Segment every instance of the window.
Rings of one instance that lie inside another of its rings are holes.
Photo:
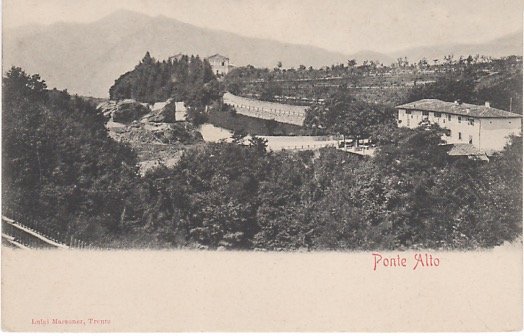
[[[429,112],[425,111],[423,111],[422,114],[424,116],[429,116]]]
[[[471,135],[469,137],[469,144],[472,144],[473,143],[473,139]]]
[[[462,136],[461,132],[458,132],[458,139],[461,140],[462,140]]]
[[[408,114],[411,114],[411,111],[407,111],[404,113]]]
[[[462,118],[459,116],[458,119],[458,123],[461,123]]]
[[[401,118],[400,120],[399,118],[398,123],[401,124],[402,122]]]
[[[451,115],[447,115],[448,119],[448,121],[451,121]]]
[[[474,119],[473,118],[469,118],[468,120],[468,124],[470,125],[474,125]]]
[[[434,112],[434,117],[439,118],[443,115],[442,114],[438,112]]]
[[[225,64],[225,62],[222,62],[221,65],[224,66]]]
[[[447,137],[451,137],[451,130],[447,129],[446,128],[445,134]]]

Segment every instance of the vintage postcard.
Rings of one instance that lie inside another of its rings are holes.
[[[521,331],[523,305],[522,248],[523,3],[519,0],[384,0],[4,0],[2,4],[2,177],[1,318],[3,331],[34,332],[282,332],[366,332]]]

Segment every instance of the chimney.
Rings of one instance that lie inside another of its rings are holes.
[[[489,107],[488,108],[490,107],[490,102],[488,101],[485,102],[485,107]]]

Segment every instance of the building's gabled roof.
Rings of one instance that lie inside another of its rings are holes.
[[[171,56],[167,59],[172,60],[174,59],[177,60],[183,59],[181,58],[185,55],[181,53],[178,53],[178,54]]]
[[[485,160],[489,161],[488,154],[484,151],[477,149],[474,145],[467,143],[460,143],[456,144],[448,144],[443,146],[448,147],[448,155],[453,156],[463,156],[474,157],[481,160]]]
[[[448,144],[449,149],[448,154],[453,156],[472,155],[481,155],[486,153],[478,149],[473,145],[468,143],[458,143],[456,144]]]
[[[403,109],[416,110],[447,113],[471,117],[484,118],[522,118],[522,115],[498,109],[492,107],[463,103],[447,102],[436,99],[424,99],[397,106],[395,107],[398,109]]]
[[[457,144],[447,144],[441,145],[447,148],[448,154],[450,156],[466,156],[469,158],[473,158],[479,160],[485,161],[489,161],[489,156],[493,154],[493,151],[489,151],[481,150],[471,144],[463,143],[459,143]]]
[[[209,60],[210,59],[229,60],[229,58],[225,56],[219,54],[215,54],[206,58]]]

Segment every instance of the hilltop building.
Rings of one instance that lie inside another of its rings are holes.
[[[210,63],[213,73],[218,76],[223,76],[227,74],[234,66],[230,62],[229,58],[225,56],[219,54],[215,54],[204,59],[206,59]],[[172,62],[179,61],[186,55],[179,53],[169,57],[168,60]]]
[[[229,71],[231,64],[230,66],[230,61],[228,57],[218,54],[216,54],[206,58],[210,64],[213,71],[217,76],[221,76],[226,75]]]
[[[167,59],[172,62],[176,61],[180,61],[183,57],[184,55],[182,53],[178,53],[178,54],[172,56]]]
[[[522,115],[490,107],[489,101],[482,106],[457,102],[447,102],[436,99],[424,99],[417,101],[397,106],[398,116],[397,122],[399,127],[417,128],[423,122],[435,123],[448,130],[444,138],[448,144],[469,144],[482,151],[486,152],[501,151],[507,143],[509,135],[520,135],[522,131]]]

